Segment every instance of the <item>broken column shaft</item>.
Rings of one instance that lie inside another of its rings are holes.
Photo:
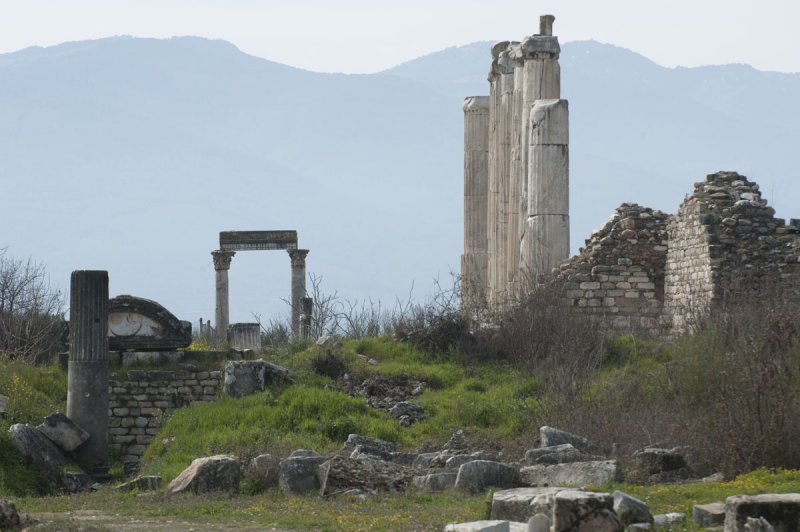
[[[70,337],[68,370],[67,417],[87,432],[91,437],[76,450],[79,462],[95,480],[108,480],[108,413],[109,407],[108,388],[109,384],[108,359],[108,273],[104,271],[72,271],[70,290]]]
[[[227,338],[229,322],[229,288],[228,271],[230,268],[231,261],[236,252],[232,251],[224,251],[218,250],[211,252],[213,259],[216,274],[215,291],[216,304],[215,313],[215,338],[216,342],[222,344],[227,343]]]
[[[487,265],[487,223],[489,108],[489,98],[484,96],[466,97],[464,104],[464,194],[464,252],[461,269],[462,275],[461,284],[462,300],[469,305],[480,305],[486,298],[485,290]]]
[[[291,318],[292,334],[294,338],[300,338],[300,319],[302,312],[302,300],[306,295],[306,270],[305,259],[310,250],[304,249],[297,249],[295,250],[287,250],[291,260]]]

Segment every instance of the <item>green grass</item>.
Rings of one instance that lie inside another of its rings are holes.
[[[0,420],[0,497],[41,494],[48,492],[48,486],[23,465],[23,458],[14,446],[8,434],[9,427],[16,423],[24,423],[39,424],[48,415],[57,410],[64,412],[66,404],[67,378],[65,372],[55,366],[40,367],[0,358],[0,394],[8,397],[5,417]]]
[[[194,523],[260,525],[264,528],[277,527],[301,530],[348,531],[383,530],[442,530],[446,523],[476,520],[483,517],[486,505],[484,495],[471,496],[455,491],[433,494],[384,495],[362,502],[343,497],[324,500],[316,496],[300,497],[288,497],[274,490],[258,496],[230,496],[221,494],[200,496],[167,496],[162,493],[150,494],[117,493],[108,488],[95,493],[65,497],[27,498],[14,501],[21,510],[29,512],[64,512],[82,510],[99,510],[113,519],[105,525],[114,530],[114,522],[125,523],[130,516],[160,522],[169,519],[179,519]]]

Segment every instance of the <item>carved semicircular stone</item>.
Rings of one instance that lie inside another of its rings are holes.
[[[169,350],[187,347],[191,342],[191,326],[189,322],[179,320],[171,312],[155,301],[128,295],[121,295],[109,300],[109,351],[128,351]]]

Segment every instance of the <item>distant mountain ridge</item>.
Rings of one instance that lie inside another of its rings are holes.
[[[47,264],[55,283],[65,288],[70,270],[81,268],[109,269],[112,293],[129,293],[158,300],[183,319],[195,320],[213,315],[213,272],[210,254],[222,229],[298,229],[301,247],[309,247],[308,270],[323,277],[323,287],[348,298],[379,298],[388,304],[415,284],[421,297],[434,276],[457,270],[462,246],[462,103],[464,96],[488,94],[489,42],[450,48],[372,75],[319,74],[247,55],[228,42],[189,37],[162,40],[119,37],[0,54],[0,179],[7,222],[0,234],[0,246],[19,256],[30,255]],[[743,65],[666,69],[629,50],[589,41],[562,44],[562,95],[571,102],[571,218],[574,249],[625,200],[673,212],[694,183],[715,170],[734,169],[761,183],[764,194],[781,216],[797,216],[800,127],[800,74],[763,73]],[[250,322],[253,311],[266,316],[287,309],[281,301],[290,291],[287,255],[239,253],[232,263],[232,320]]]

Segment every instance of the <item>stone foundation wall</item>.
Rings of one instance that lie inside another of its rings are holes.
[[[221,393],[222,371],[208,371],[180,370],[178,371],[128,371],[123,374],[112,374],[109,384],[109,444],[111,450],[119,455],[123,463],[139,462],[147,445],[151,442],[168,417],[178,408],[217,400]]]

